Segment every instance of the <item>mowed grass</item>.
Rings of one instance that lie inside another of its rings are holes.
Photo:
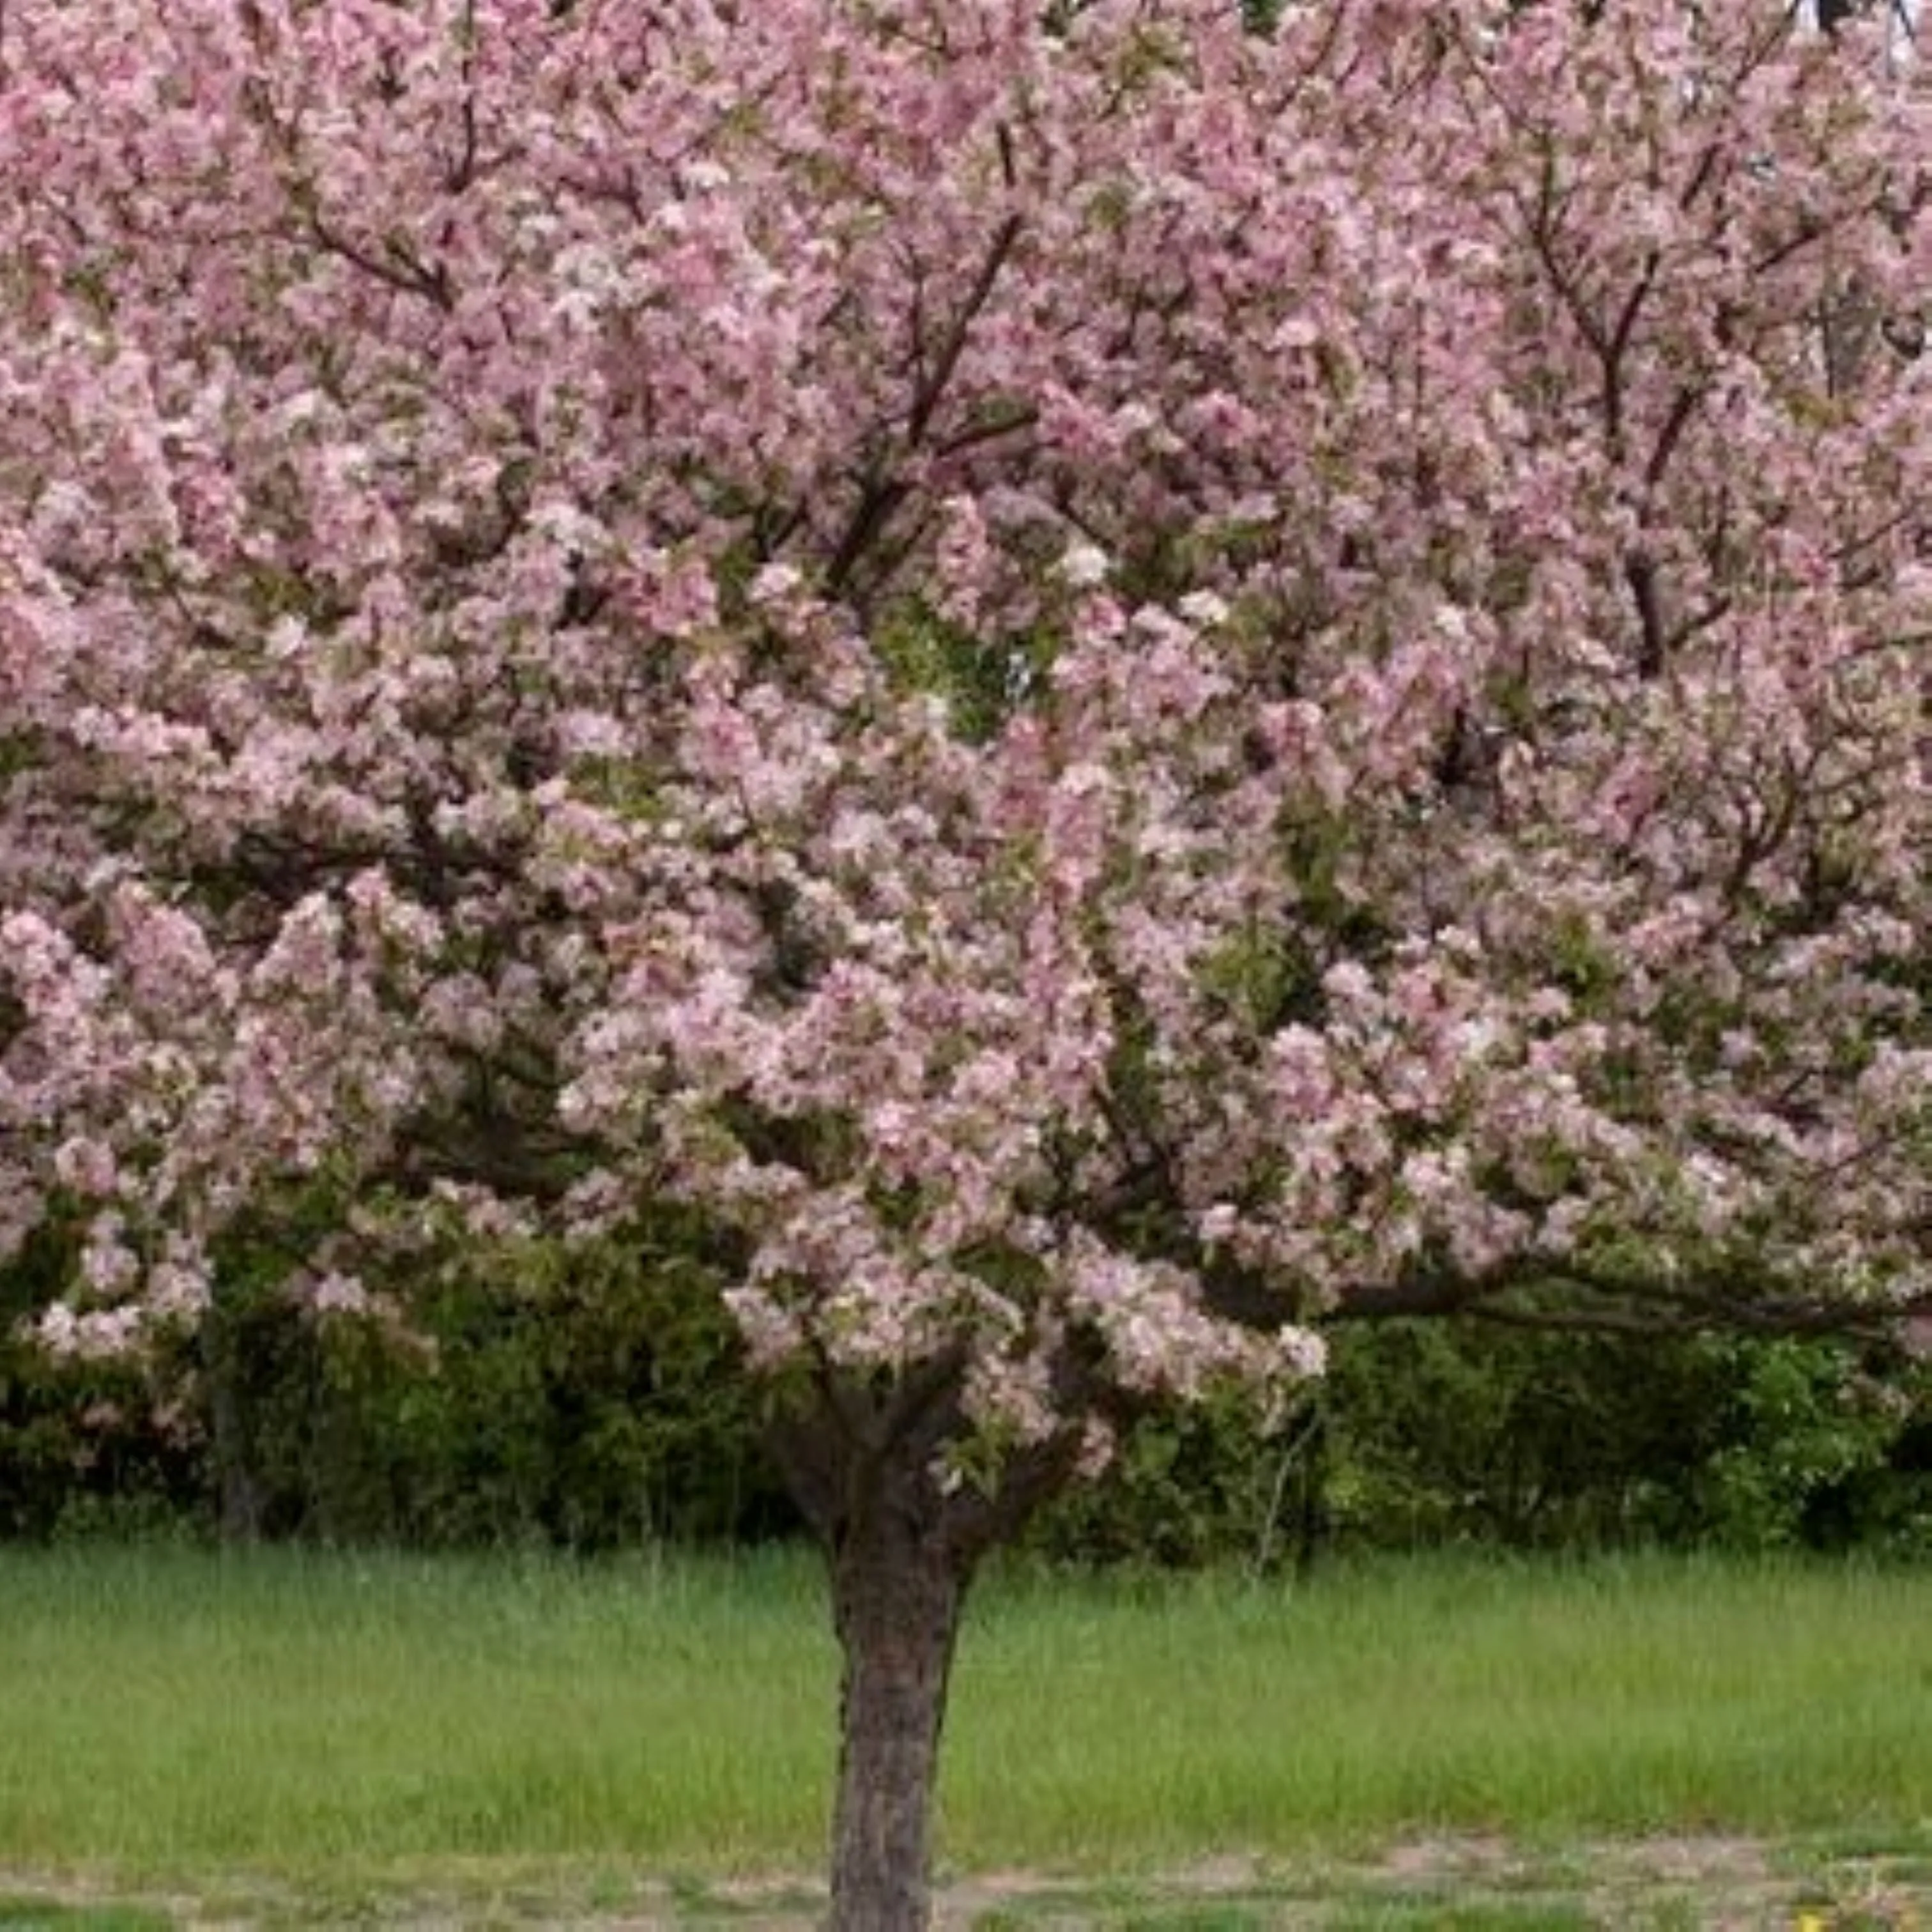
[[[1420,1560],[1338,1568],[1302,1584],[1004,1574],[982,1587],[960,1650],[942,1795],[941,1860],[954,1871],[1012,1866],[1118,1874],[1172,1869],[1219,1853],[1340,1852],[1422,1834],[1496,1832],[1523,1843],[1678,1832],[1924,1843],[1932,1828],[1932,1570],[1646,1560],[1551,1566]],[[662,1874],[813,1873],[820,1862],[832,1763],[836,1668],[818,1565],[804,1555],[577,1566],[556,1561],[90,1550],[0,1556],[0,1869],[362,1870],[464,1856],[614,1862]]]

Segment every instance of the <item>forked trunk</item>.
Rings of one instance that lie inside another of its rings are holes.
[[[946,1486],[936,1475],[944,1451],[971,1433],[959,1400],[969,1354],[963,1344],[905,1375],[886,1390],[824,1378],[820,1402],[779,1412],[771,1423],[770,1443],[796,1501],[828,1550],[836,1628],[843,1654],[840,1760],[833,1826],[831,1932],[922,1932],[928,1921],[931,1825],[942,1725],[959,1616],[968,1582],[982,1555],[1010,1540],[1039,1504],[1062,1486],[1076,1466],[1083,1432],[1075,1423],[1006,1458],[992,1487]]]
[[[835,1546],[831,1558],[836,1623],[844,1658],[840,1764],[832,1838],[832,1932],[922,1932],[928,1921],[930,1828],[940,1738],[958,1618],[968,1580],[964,1567],[929,1522],[922,1524],[888,1505],[865,1513]]]

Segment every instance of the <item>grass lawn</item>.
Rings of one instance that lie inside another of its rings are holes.
[[[1394,1561],[1334,1570],[1305,1584],[1002,1575],[982,1589],[963,1642],[949,1732],[940,1839],[954,1924],[1177,1928],[1779,1924],[1932,1926],[1932,1570],[1649,1559],[1564,1566]],[[816,1565],[800,1556],[574,1566],[554,1561],[82,1549],[0,1553],[0,1922],[114,1932],[212,1923],[610,1924],[729,1918],[748,1928],[808,1924],[830,1779],[836,1664]]]

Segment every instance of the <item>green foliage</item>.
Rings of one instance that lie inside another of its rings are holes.
[[[994,736],[1034,690],[1051,659],[1051,642],[1047,634],[1006,634],[988,640],[920,604],[897,614],[877,640],[881,657],[905,688],[943,699],[953,730],[968,742],[982,742]]]
[[[1213,1562],[1306,1561],[1321,1549],[1415,1549],[1456,1545],[1547,1550],[1715,1544],[1738,1551],[1857,1547],[1908,1553],[1932,1548],[1932,1365],[1842,1340],[1556,1334],[1484,1324],[1414,1322],[1346,1328],[1333,1337],[1330,1376],[1309,1409],[1278,1439],[1262,1434],[1257,1408],[1235,1400],[1141,1425],[1104,1481],[1064,1499],[1036,1530],[1036,1545],[1057,1558],[1190,1566]]]
[[[1708,1384],[1682,1348],[1654,1340],[1640,1352],[1622,1338],[1531,1334],[1508,1329],[1405,1323],[1343,1334],[1334,1349],[1334,1454],[1328,1500],[1335,1534],[1345,1542],[1403,1547],[1470,1542],[1517,1547],[1612,1544],[1651,1538],[1659,1527],[1643,1514],[1653,1484],[1668,1488],[1682,1472],[1690,1435],[1704,1426]]]
[[[759,1447],[756,1396],[739,1371],[736,1334],[700,1265],[644,1236],[632,1247],[526,1252],[515,1281],[460,1271],[413,1298],[406,1333],[376,1319],[300,1324],[302,1361],[284,1378],[270,1410],[296,1426],[275,1448],[274,1481],[295,1510],[289,1528],[333,1542],[430,1547],[538,1543],[590,1551],[667,1539],[693,1541],[751,1538],[791,1526],[792,1516]]]
[[[589,1551],[655,1540],[750,1540],[791,1529],[795,1520],[760,1446],[757,1395],[738,1370],[736,1336],[688,1232],[675,1227],[640,1229],[629,1242],[586,1251],[525,1250],[513,1279],[472,1268],[434,1266],[403,1309],[319,1318],[288,1290],[283,1264],[264,1248],[226,1256],[214,1308],[197,1342],[138,1363],[51,1362],[22,1338],[19,1324],[57,1292],[63,1268],[43,1252],[0,1276],[0,1535],[32,1538],[215,1531],[231,1539],[288,1538],[429,1548],[542,1544]]]
[[[47,1360],[23,1340],[22,1326],[57,1291],[72,1257],[56,1230],[0,1274],[0,1538],[223,1534],[436,1548],[543,1545],[595,1551],[650,1543],[748,1540],[795,1532],[798,1520],[760,1446],[760,1392],[746,1382],[700,1232],[668,1214],[597,1250],[529,1245],[498,1269],[434,1256],[389,1314],[316,1318],[288,1292],[282,1262],[265,1246],[226,1256],[216,1312],[198,1340],[139,1364]],[[1301,1565],[1322,1551],[1469,1545],[1521,1550],[1714,1544],[1740,1552],[1804,1548],[1932,1551],[1932,1363],[1841,1340],[1552,1334],[1483,1324],[1393,1323],[1340,1329],[1328,1382],[1271,1435],[1258,1400],[1226,1391],[1196,1410],[1148,1418],[1127,1435],[1114,1468],[1054,1504],[1033,1529],[1033,1547],[1058,1561],[1088,1564]]]
[[[1894,1359],[1879,1374],[1841,1345],[1789,1341],[1748,1344],[1724,1337],[1701,1345],[1730,1397],[1718,1419],[1719,1441],[1699,1466],[1692,1490],[1698,1514],[1712,1538],[1738,1550],[1880,1545],[1902,1550],[1932,1551],[1932,1366]]]
[[[1932,1373],[1894,1352],[1833,1340],[1557,1335],[1476,1325],[1393,1324],[1341,1337],[1329,1396],[1335,1421],[1328,1505],[1338,1539],[1380,1546],[1472,1543],[1528,1548],[1718,1544],[1741,1551],[1800,1547],[1922,1547],[1932,1528],[1932,1479],[1918,1446],[1932,1419]]]
[[[50,1300],[70,1265],[70,1242],[56,1223],[42,1229],[0,1276],[0,1538],[36,1538],[85,1532],[148,1534],[171,1529],[192,1511],[201,1479],[202,1453],[194,1415],[167,1398],[166,1370],[157,1364],[48,1360],[25,1333],[25,1326]]]
[[[1031,1537],[1032,1548],[1054,1560],[1090,1564],[1136,1563],[1189,1569],[1234,1561],[1266,1570],[1282,1562],[1306,1562],[1322,1530],[1324,1407],[1312,1396],[1281,1427],[1269,1429],[1259,1396],[1227,1389],[1200,1406],[1146,1419],[1125,1437],[1117,1462],[1100,1482],[1075,1488],[1044,1514]]]

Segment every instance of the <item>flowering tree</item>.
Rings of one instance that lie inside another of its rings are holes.
[[[54,1215],[76,1232],[76,1291],[46,1322],[56,1346],[122,1347],[206,1310],[225,1238],[270,1231],[318,1309],[363,1306],[375,1256],[433,1239],[614,1234],[670,1195],[712,1228],[788,1478],[827,1546],[846,1670],[832,1898],[842,1928],[921,1923],[932,1775],[958,1604],[976,1562],[1144,1407],[1238,1379],[1287,1387],[1318,1367],[1318,1316],[1489,1305],[1555,1283],[1602,1318],[1810,1321],[1926,1296],[1928,405],[1915,304],[1924,279],[1925,112],[1872,26],[1806,36],[1776,4],[1330,0],[1252,35],[1220,1],[776,0],[742,20],[730,0],[100,0],[9,12],[0,59],[0,1240]]]

